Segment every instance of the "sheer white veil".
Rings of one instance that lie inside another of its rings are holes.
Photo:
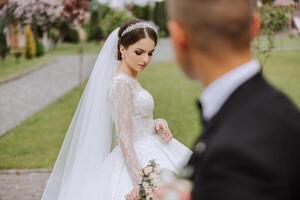
[[[119,64],[117,57],[117,45],[119,28],[116,28],[109,36],[103,46],[99,54],[83,94],[77,108],[66,135],[51,175],[50,176],[43,194],[42,200],[61,200],[70,199],[68,195],[77,191],[82,191],[84,185],[88,184],[88,180],[92,178],[99,169],[100,165],[109,154],[112,140],[112,128],[110,108],[110,104],[108,98],[108,92],[114,74]],[[78,196],[75,199],[83,199]]]

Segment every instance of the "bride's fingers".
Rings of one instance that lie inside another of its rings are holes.
[[[156,131],[162,130],[163,134],[166,130],[166,129],[163,123],[161,122],[159,122],[155,124],[155,127]]]
[[[168,130],[164,136],[164,138],[165,142],[169,142],[171,138],[170,139],[171,135],[170,137],[170,132]]]
[[[162,122],[161,127],[162,130],[164,134],[165,133],[167,132],[167,128]]]
[[[167,137],[167,141],[171,141],[173,137],[172,132],[171,134],[170,130],[168,130]]]
[[[159,129],[159,123],[155,123],[155,130],[158,131]]]

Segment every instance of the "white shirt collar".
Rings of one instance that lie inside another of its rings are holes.
[[[203,109],[203,115],[204,119],[209,120],[217,113],[225,102],[229,97],[237,88],[256,74],[260,71],[260,63],[256,60],[251,60],[251,61],[240,66],[228,72],[213,82],[207,87],[203,91],[200,99]]]

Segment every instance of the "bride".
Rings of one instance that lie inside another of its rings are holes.
[[[146,91],[137,80],[138,74],[144,70],[151,60],[157,41],[157,34],[155,28],[145,21],[135,19],[127,22],[120,28],[113,31],[107,39],[98,57],[88,82],[66,135],[54,167],[43,194],[42,200],[118,200],[125,199],[125,195],[138,186],[141,180],[140,170],[151,160],[155,159],[160,168],[171,170],[175,173],[185,164],[191,154],[188,148],[173,138],[166,121],[162,119],[153,119],[154,102],[151,94]]]

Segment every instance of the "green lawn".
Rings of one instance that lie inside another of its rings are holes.
[[[101,44],[99,41],[99,43],[95,42],[87,42],[89,43],[85,43],[82,45],[79,44],[65,43],[58,45],[59,46],[54,49],[51,49],[48,53],[51,55],[71,55],[78,54],[80,46],[82,46],[84,54],[96,54],[99,52]]]
[[[300,51],[284,51],[282,52],[274,52],[271,59],[267,63],[264,67],[264,71],[266,76],[275,86],[283,91],[300,107]]]
[[[299,51],[300,47],[300,37],[298,36],[294,36],[292,37],[276,37],[275,42],[275,47],[280,50],[281,49],[287,48],[294,49],[298,49]]]
[[[18,127],[9,132],[7,135],[0,139],[0,168],[50,168],[55,160],[65,133],[80,97],[83,88],[76,88],[76,89],[35,115],[28,119]],[[156,104],[154,116],[167,119],[176,138],[185,144],[190,147],[200,131],[199,118],[196,108],[195,101],[200,94],[201,89],[196,82],[192,82],[186,79],[173,62],[152,65],[141,75],[140,80],[143,86],[153,94]],[[269,80],[287,94],[300,106],[300,51],[287,51],[283,52],[275,52],[264,68],[264,73]]]
[[[74,55],[79,53],[79,49],[80,45],[78,44],[60,44],[54,49],[49,50],[44,56],[37,58],[29,60],[24,58],[25,57],[20,58],[19,62],[17,63],[15,59],[12,55],[9,55],[4,61],[0,61],[0,81],[5,80],[9,78],[18,74],[21,74],[29,70],[46,64],[50,62],[56,58],[54,57],[65,55]],[[97,54],[100,49],[100,44],[94,43],[85,43],[83,46],[83,50],[84,54]]]
[[[286,49],[299,50],[300,48],[300,37],[298,36],[279,36],[279,35],[274,37],[274,46],[275,50],[281,50]],[[258,43],[256,42],[260,42],[260,44],[264,47],[268,46],[267,45],[267,40],[265,36],[261,36],[261,37],[256,39],[253,44],[254,45]]]
[[[9,55],[4,61],[0,61],[0,81],[2,80],[6,80],[11,77],[17,75],[15,74],[23,73],[26,71],[46,64],[52,60],[52,57],[50,57],[47,55],[39,58],[28,60],[24,58],[20,58],[19,62],[17,63],[15,59],[12,55]]]
[[[168,63],[157,64],[150,67],[141,75],[140,79],[145,89],[146,89],[154,96],[155,106],[154,114],[155,118],[163,118],[167,120],[176,138],[185,144],[190,147],[198,134],[200,130],[199,123],[199,116],[196,104],[196,100],[200,94],[200,88],[196,82],[189,81],[173,62]]]
[[[55,159],[59,148],[64,137],[64,135],[67,130],[68,125],[81,94],[83,90],[79,87],[74,90],[32,117],[28,119],[18,127],[12,130],[5,136],[0,139],[0,168],[37,168],[50,167]]]

